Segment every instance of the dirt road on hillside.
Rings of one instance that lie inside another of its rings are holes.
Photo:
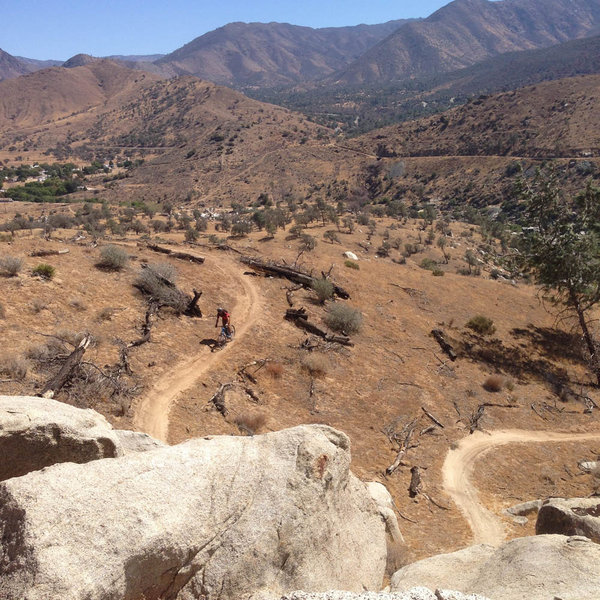
[[[574,442],[593,439],[600,440],[600,433],[571,433],[513,430],[500,430],[487,433],[478,432],[461,440],[457,448],[449,451],[445,460],[442,471],[444,488],[464,515],[473,533],[473,544],[486,543],[498,546],[506,537],[502,520],[480,503],[477,490],[469,480],[479,459],[484,459],[485,455],[493,449],[510,443],[535,443]]]
[[[134,428],[162,441],[167,442],[170,409],[179,394],[193,386],[207,371],[226,358],[230,348],[242,338],[258,318],[260,301],[257,290],[251,280],[242,276],[238,264],[228,257],[211,258],[218,263],[224,275],[223,281],[231,280],[231,284],[235,286],[237,301],[231,312],[235,315],[236,333],[235,340],[216,353],[212,353],[207,346],[201,346],[197,354],[182,362],[160,378],[143,398],[137,404],[134,415]]]

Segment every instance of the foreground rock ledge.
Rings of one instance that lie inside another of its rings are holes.
[[[56,463],[69,462],[85,463],[94,460],[119,456],[123,454],[117,434],[103,416],[90,409],[79,409],[57,401],[33,397],[0,396],[0,481],[38,470]]]
[[[390,588],[394,592],[406,592],[418,584],[433,589],[444,588],[483,595],[494,600],[550,600],[554,598],[565,600],[578,600],[598,598],[600,587],[600,546],[583,537],[567,537],[560,535],[540,535],[515,539],[497,548],[486,545],[473,546],[457,552],[432,557],[404,567],[393,575]]]
[[[82,465],[62,464],[0,483],[0,598],[11,600],[76,600],[237,599],[262,590],[279,595],[293,590],[322,591],[337,589],[357,591],[381,589],[386,557],[385,523],[363,484],[350,473],[349,439],[343,434],[325,426],[305,426],[255,437],[218,437],[195,440],[176,446]]]

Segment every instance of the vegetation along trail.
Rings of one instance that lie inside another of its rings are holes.
[[[581,433],[511,430],[499,430],[487,433],[477,432],[461,440],[457,447],[448,452],[442,469],[444,489],[463,513],[473,533],[473,545],[482,543],[498,545],[505,540],[505,532],[501,519],[482,505],[479,499],[477,490],[470,481],[476,462],[492,449],[511,443],[535,443],[574,442],[593,439],[600,440],[600,432]]]
[[[202,375],[225,358],[229,351],[231,343],[216,353],[211,353],[206,346],[202,346],[199,352],[168,372],[156,382],[144,398],[139,401],[135,409],[134,420],[135,429],[144,432],[161,441],[167,441],[170,409],[179,394],[195,385]],[[223,281],[230,280],[237,294],[237,301],[231,312],[235,315],[236,335],[233,345],[244,336],[257,319],[260,313],[258,307],[260,300],[253,282],[239,274],[239,264],[229,258],[219,257],[220,267],[223,272]]]

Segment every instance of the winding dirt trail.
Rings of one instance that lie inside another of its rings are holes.
[[[516,430],[500,430],[487,433],[477,432],[461,440],[457,448],[448,452],[442,470],[444,488],[464,515],[473,533],[473,544],[485,543],[497,546],[504,541],[506,536],[502,520],[482,505],[479,499],[477,490],[470,481],[476,462],[493,449],[510,443],[535,443],[574,442],[593,439],[600,440],[600,433],[570,433]]]
[[[212,353],[208,347],[202,346],[199,352],[178,365],[160,378],[137,405],[133,420],[135,429],[146,433],[159,440],[167,442],[170,409],[179,394],[193,386],[204,373],[226,358],[231,348],[251,327],[260,315],[260,298],[252,281],[239,274],[239,264],[229,258],[219,257],[219,266],[225,277],[234,281],[237,300],[232,312],[235,316],[236,330],[236,339],[217,353]]]

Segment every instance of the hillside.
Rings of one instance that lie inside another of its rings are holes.
[[[488,0],[455,0],[422,21],[406,24],[377,45],[363,54],[360,58],[331,78],[332,82],[344,84],[361,84],[399,80],[463,68],[501,53],[549,46],[595,33],[600,25],[600,0],[501,0],[495,3]]]
[[[0,83],[0,137],[11,131],[20,131],[24,128],[32,128],[39,131],[51,124],[54,128],[58,120],[75,114],[94,110],[108,102],[120,98],[128,98],[136,95],[146,86],[158,78],[149,74],[136,72],[110,61],[81,59],[88,64],[71,68],[53,67]]]
[[[510,90],[544,81],[551,81],[579,75],[600,73],[600,36],[594,36],[567,42],[546,48],[505,53],[463,69],[424,77],[419,77],[391,84],[340,85],[328,84],[272,90],[266,89],[254,90],[246,92],[256,99],[281,105],[304,113],[317,122],[331,127],[340,126],[346,135],[357,135],[386,125],[440,112],[467,101],[470,97]]]
[[[319,79],[339,70],[406,22],[399,20],[377,25],[316,29],[281,23],[232,23],[203,35],[154,63],[158,66],[172,70],[176,74],[193,75],[216,83],[235,87],[287,85],[309,80]]]
[[[362,149],[374,150],[378,142],[386,145],[390,153],[400,156],[435,156],[496,155],[530,157],[600,156],[600,138],[595,124],[600,110],[598,95],[600,75],[588,75],[549,82],[487,97],[483,96],[464,105],[438,115],[371,132],[357,141]]]
[[[15,57],[0,49],[0,81],[7,79],[16,77],[31,72],[32,69],[23,61]]]

